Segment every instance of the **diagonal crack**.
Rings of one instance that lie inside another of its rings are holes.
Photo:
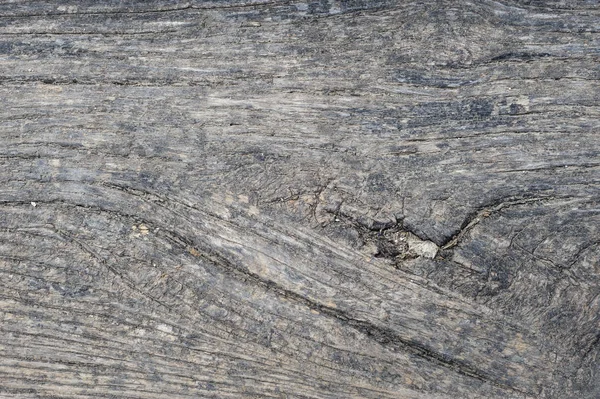
[[[186,246],[189,253],[196,257],[202,258],[218,266],[225,272],[240,279],[251,282],[287,299],[292,300],[320,313],[333,318],[350,327],[366,335],[383,346],[395,351],[401,350],[467,377],[473,378],[500,388],[511,390],[523,394],[527,393],[497,380],[488,373],[465,361],[443,354],[424,344],[409,338],[403,337],[391,328],[380,326],[369,321],[357,319],[345,311],[327,306],[307,297],[285,288],[271,280],[266,279],[255,273],[230,261],[220,254],[212,250],[202,251],[192,241],[176,233],[169,231],[167,232],[175,243]]]
[[[471,213],[467,216],[459,229],[453,234],[451,238],[441,244],[440,249],[445,250],[455,247],[464,237],[468,233],[479,223],[486,218],[499,211],[513,206],[543,201],[556,198],[549,196],[547,197],[521,198],[514,197],[497,200]]]
[[[215,265],[225,273],[239,280],[245,281],[261,287],[279,296],[304,305],[329,317],[334,318],[340,322],[364,334],[385,347],[393,351],[403,351],[464,376],[476,379],[494,386],[523,394],[527,393],[498,380],[487,372],[465,361],[439,352],[425,344],[402,336],[391,328],[378,325],[372,322],[355,318],[350,313],[324,305],[316,300],[307,297],[284,287],[249,270],[243,266],[231,261],[214,249],[209,247],[203,248],[195,241],[171,229],[161,226],[160,234],[177,246],[184,249],[192,256],[203,259]],[[61,199],[44,201],[39,199],[37,203],[54,204],[63,206],[93,210],[112,214],[142,222],[151,228],[157,225],[151,221],[136,215],[102,207],[96,205],[72,203]],[[135,290],[148,297],[148,295],[137,287],[117,270],[111,267],[108,262],[86,246],[81,248],[97,259],[112,272],[119,276]],[[17,205],[30,206],[30,201],[0,201],[0,205]],[[83,245],[72,237],[61,234],[62,237],[77,244]],[[159,301],[155,298],[149,297],[152,301]],[[158,302],[169,309],[168,305]]]

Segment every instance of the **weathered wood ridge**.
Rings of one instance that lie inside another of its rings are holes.
[[[279,1],[36,1],[13,0],[0,3],[0,398],[588,398],[600,398],[600,3],[596,0],[407,1],[363,0],[303,2]]]

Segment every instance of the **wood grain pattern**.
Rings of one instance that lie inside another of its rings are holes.
[[[1,2],[0,8],[0,397],[15,398],[580,398],[600,397],[600,4],[597,0],[407,1],[376,0],[266,1],[27,1]]]

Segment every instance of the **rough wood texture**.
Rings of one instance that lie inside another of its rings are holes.
[[[413,1],[366,0],[299,2],[279,1],[12,1],[0,3],[0,396],[4,398],[530,398],[600,398],[600,67],[600,5],[597,0]]]

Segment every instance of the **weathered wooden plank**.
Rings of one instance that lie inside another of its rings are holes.
[[[77,2],[17,1],[0,4],[0,342],[0,394],[7,397],[122,398],[246,397],[315,398],[598,398],[600,229],[599,50],[600,7],[597,1],[515,1],[447,2],[337,1],[312,3],[173,0],[140,2]]]

